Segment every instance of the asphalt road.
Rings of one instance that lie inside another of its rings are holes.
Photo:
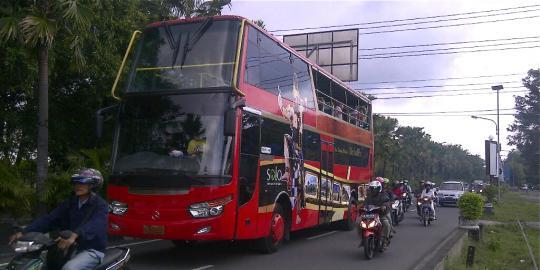
[[[362,248],[358,248],[359,240],[356,231],[345,232],[322,228],[311,229],[293,233],[289,242],[282,246],[277,253],[266,255],[260,254],[252,250],[247,243],[200,243],[190,248],[176,248],[170,241],[160,240],[131,245],[132,255],[130,265],[130,269],[283,269],[308,269],[312,270],[321,269],[353,269],[357,268],[368,269],[411,269],[427,254],[431,251],[457,227],[458,215],[458,208],[438,208],[437,210],[439,219],[426,228],[421,225],[416,216],[416,212],[409,212],[402,223],[396,227],[397,232],[387,250],[383,253],[378,253],[373,259],[368,261],[364,257]]]

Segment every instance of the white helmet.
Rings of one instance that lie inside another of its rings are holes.
[[[368,185],[368,189],[371,191],[376,191],[378,193],[382,191],[382,186],[380,182],[378,181],[371,181]]]

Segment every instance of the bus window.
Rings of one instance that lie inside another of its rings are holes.
[[[308,65],[300,58],[286,50],[273,40],[257,30],[253,27],[249,27],[248,34],[248,39],[247,58],[245,66],[245,81],[252,85],[270,92],[276,95],[281,94],[283,98],[294,101],[293,92],[292,92],[295,79],[301,100],[306,102],[303,105],[313,110],[315,106],[315,102],[313,97],[311,79]]]
[[[242,120],[241,151],[239,165],[239,204],[242,205],[248,202],[253,196],[256,182],[260,144],[260,120],[259,116],[254,115],[244,112]]]

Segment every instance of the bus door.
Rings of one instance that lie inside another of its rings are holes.
[[[333,211],[331,195],[332,190],[333,172],[333,164],[334,160],[333,156],[334,146],[332,142],[326,142],[321,140],[321,169],[320,174],[321,174],[319,186],[319,224],[328,223],[332,221]]]
[[[256,234],[257,230],[257,218],[258,202],[256,194],[257,178],[259,165],[260,137],[260,130],[261,120],[259,115],[247,112],[243,112],[242,118],[241,133],[240,154],[238,162],[238,205],[236,233],[236,239],[246,239]]]

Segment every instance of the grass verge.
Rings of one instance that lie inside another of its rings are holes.
[[[447,263],[445,269],[454,270],[474,270],[497,269],[528,270],[533,268],[533,264],[528,252],[527,247],[517,224],[489,226],[484,228],[483,240],[478,242],[467,239],[464,244],[461,256]],[[533,251],[536,255],[535,259],[538,263],[538,258],[540,238],[540,230],[531,228],[525,228],[529,242],[533,247]],[[476,246],[476,252],[473,267],[466,268],[466,259],[468,246]]]
[[[480,219],[497,221],[504,222],[516,221],[518,219],[521,221],[540,221],[540,203],[529,200],[524,198],[517,192],[506,192],[502,197],[500,202],[496,203],[494,206],[494,214],[486,214]]]

